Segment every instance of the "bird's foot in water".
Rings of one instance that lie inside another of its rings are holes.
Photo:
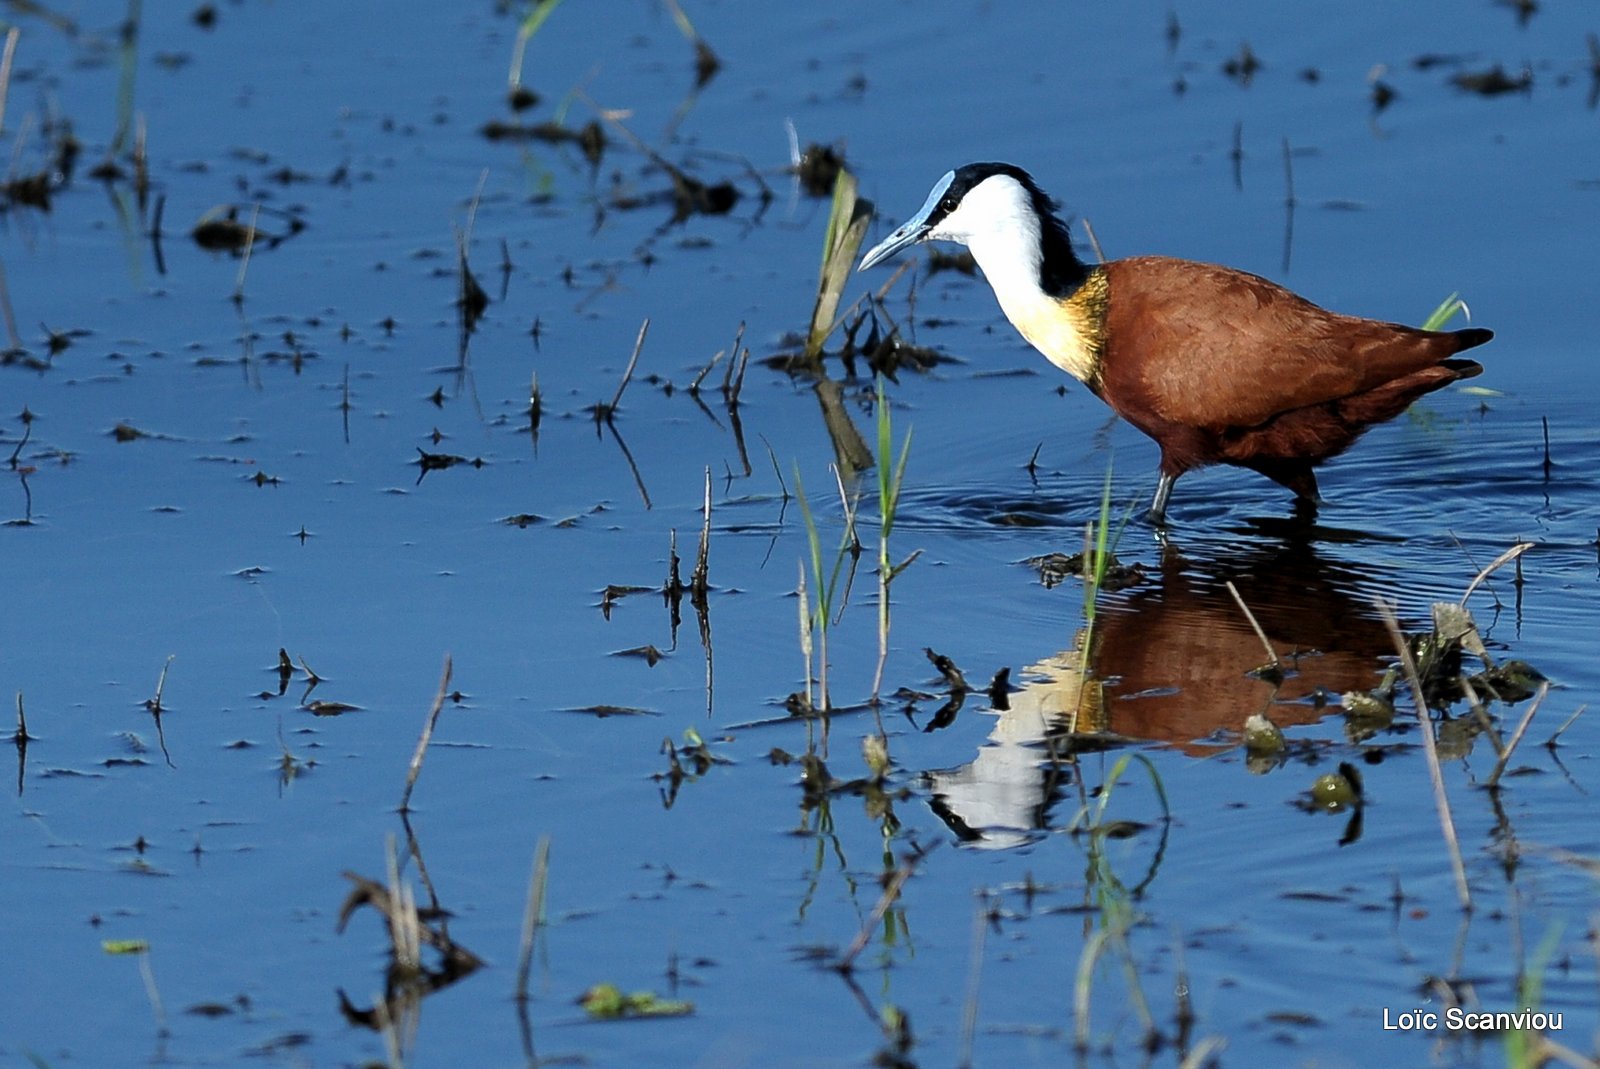
[[[1315,523],[1320,507],[1324,504],[1324,500],[1318,495],[1298,496],[1294,499],[1292,515],[1293,519],[1308,525]]]

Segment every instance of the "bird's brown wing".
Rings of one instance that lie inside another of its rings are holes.
[[[1140,257],[1104,264],[1109,280],[1102,376],[1108,401],[1166,423],[1199,428],[1255,427],[1282,413],[1359,394],[1440,362],[1463,347],[1463,340],[1453,335],[1330,313],[1265,278],[1219,266],[1159,257]]]

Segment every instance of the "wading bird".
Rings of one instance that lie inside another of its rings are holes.
[[[948,173],[936,183],[920,211],[862,257],[863,270],[920,241],[945,240],[967,245],[1012,325],[1052,363],[1075,377],[1160,447],[1160,476],[1149,518],[1162,525],[1175,480],[1189,470],[1219,462],[1249,468],[1290,489],[1313,512],[1319,500],[1313,466],[1347,449],[1370,425],[1393,418],[1418,397],[1483,370],[1476,361],[1450,358],[1493,337],[1485,328],[1435,332],[1329,312],[1266,279],[1236,269],[1173,258],[1142,256],[1088,266],[1079,259],[1053,203],[1024,170],[1005,163],[973,163]]]

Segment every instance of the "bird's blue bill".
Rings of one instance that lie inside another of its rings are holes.
[[[857,271],[865,270],[882,262],[903,249],[922,240],[932,228],[931,218],[954,178],[954,171],[945,174],[934,187],[917,213],[864,255]]]

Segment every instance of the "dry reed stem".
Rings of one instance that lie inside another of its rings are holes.
[[[806,709],[808,713],[814,708],[813,695],[813,647],[809,600],[806,582],[806,569],[804,561],[800,561],[797,589],[799,637],[801,649],[805,662],[805,691]]]
[[[247,230],[245,238],[245,247],[242,255],[240,268],[236,281],[236,285],[233,297],[235,303],[243,303],[245,283],[255,241],[258,232],[257,227],[261,210],[261,206],[258,202],[254,207],[250,224]]]
[[[607,407],[607,419],[618,406],[634,371],[640,355],[651,320],[647,316],[642,323],[628,364],[621,382],[611,402]]]
[[[540,838],[536,847],[521,934],[515,995],[518,1002],[526,1002],[528,998],[528,982],[531,970],[531,962],[538,928],[545,911],[545,896],[548,879],[550,837],[546,835]]]
[[[9,288],[3,265],[0,263],[0,314],[3,318],[9,342],[9,347],[13,350],[23,350],[24,346],[18,330],[13,306],[10,299]],[[12,462],[14,462],[17,454],[13,453]]]
[[[1391,636],[1412,692],[1431,780],[1436,809],[1450,857],[1455,885],[1462,909],[1469,912],[1474,908],[1443,778],[1433,726],[1416,664],[1391,605],[1380,599],[1375,599],[1375,603]]]
[[[1282,672],[1282,665],[1279,657],[1261,626],[1231,581],[1227,581],[1225,585],[1241,610],[1258,638],[1262,643],[1267,654],[1271,665],[1277,671]]]
[[[452,675],[453,666],[452,657],[448,653],[445,657],[441,680],[428,717],[409,765],[404,790],[398,812],[410,813],[409,800],[416,782],[420,774],[423,759],[442,708]]]
[[[1509,741],[1500,752],[1496,764],[1487,779],[1487,785],[1492,788],[1496,787],[1512,755],[1524,736],[1534,716],[1549,691],[1549,682],[1544,682],[1540,687]]]
[[[1208,1036],[1193,1047],[1179,1065],[1179,1069],[1200,1069],[1208,1063],[1214,1055],[1220,1053],[1226,1046],[1226,1040],[1219,1036]]]
[[[907,258],[901,262],[888,279],[876,292],[874,299],[877,303],[881,304],[895,283],[918,262],[916,258]]]
[[[154,975],[150,959],[151,952],[148,946],[137,955],[142,980],[156,1020],[159,1034],[164,1036],[169,1034],[164,1007]]]
[[[1541,1065],[1550,1060],[1559,1061],[1576,1069],[1600,1069],[1600,1060],[1586,1056],[1559,1043],[1542,1034],[1537,1034],[1535,1038],[1538,1048],[1533,1065]]]
[[[718,350],[711,359],[700,371],[692,381],[687,389],[691,395],[697,395],[704,380],[715,366],[726,354],[726,350]]]
[[[1089,241],[1097,260],[1101,263],[1105,263],[1105,256],[1097,236],[1088,218],[1083,218],[1083,226]]]
[[[980,988],[982,973],[983,955],[988,924],[988,908],[986,900],[980,899],[974,918],[966,997],[962,1009],[959,1049],[958,1069],[971,1069],[973,1063],[972,1054],[978,1017]]]
[[[1554,748],[1557,744],[1559,737],[1587,710],[1587,703],[1578,707],[1574,712],[1552,735],[1544,744],[1548,748]]]
[[[1488,565],[1482,569],[1467,587],[1459,603],[1464,606],[1466,602],[1481,583],[1491,574],[1507,563],[1518,558],[1529,549],[1533,547],[1534,543],[1522,542],[1515,545],[1500,555]]]
[[[20,28],[13,26],[6,35],[3,52],[0,56],[0,132],[4,131],[4,117],[14,56],[20,36]]]

